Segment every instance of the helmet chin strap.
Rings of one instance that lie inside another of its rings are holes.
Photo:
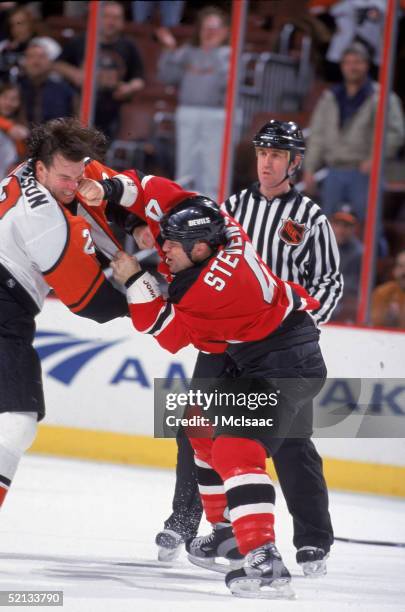
[[[199,264],[209,259],[212,255],[212,254],[218,250],[218,247],[215,248],[208,243],[207,244],[210,248],[210,253],[202,260],[200,260],[196,261],[192,256],[192,251],[194,247],[195,242],[192,247],[190,251],[189,249],[186,250],[183,245],[183,249],[186,254],[190,260],[193,264]]]
[[[183,243],[182,246],[183,250],[189,259],[193,264],[199,263],[194,260],[192,256],[192,252],[196,243],[194,242],[191,247],[186,247]]]
[[[290,179],[292,176],[289,172],[290,165],[294,160],[294,158],[291,158],[291,153],[292,152],[288,151],[288,157],[289,155],[287,169],[285,174],[283,178],[275,185],[271,188],[273,189],[281,185],[286,179]]]
[[[192,251],[194,247],[194,243],[191,248],[186,248],[183,244],[182,246],[183,250],[189,259],[193,264],[195,263],[192,258]]]

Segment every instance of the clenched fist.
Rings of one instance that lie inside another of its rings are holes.
[[[84,178],[80,183],[77,191],[78,195],[82,197],[89,206],[100,206],[105,196],[103,187],[96,181],[88,178]]]
[[[151,231],[147,225],[143,225],[135,228],[132,232],[133,237],[136,241],[137,245],[140,249],[152,249],[155,245],[155,241]]]
[[[123,284],[133,275],[141,270],[139,263],[135,258],[122,251],[118,251],[115,255],[110,265],[113,271],[113,276],[116,281]]]

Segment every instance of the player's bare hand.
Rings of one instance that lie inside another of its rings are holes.
[[[133,237],[139,249],[150,249],[155,246],[155,242],[154,238],[150,229],[147,225],[143,225],[135,228],[132,232]]]
[[[139,263],[135,258],[122,251],[118,251],[113,258],[111,263],[111,267],[113,271],[113,276],[116,281],[123,284],[133,275],[141,270]]]
[[[104,191],[101,185],[97,181],[88,178],[84,178],[80,183],[78,189],[78,195],[82,197],[88,205],[93,206],[99,206],[102,202],[105,196]]]

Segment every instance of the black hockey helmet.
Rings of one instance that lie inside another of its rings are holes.
[[[301,130],[297,123],[290,121],[280,121],[272,119],[261,128],[256,134],[253,139],[253,143],[255,147],[270,147],[280,149],[288,150],[292,152],[291,159],[294,159],[296,153],[305,154],[305,141]]]
[[[166,214],[162,218],[160,222],[161,238],[164,240],[173,240],[181,243],[185,252],[190,257],[191,252],[195,243],[200,241],[205,242],[214,249],[225,242],[225,221],[216,203],[212,200],[203,196],[197,195],[188,198],[182,201]]]

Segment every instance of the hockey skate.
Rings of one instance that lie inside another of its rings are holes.
[[[158,561],[170,562],[177,559],[181,551],[184,540],[182,536],[176,532],[170,529],[165,529],[156,534],[155,542],[158,547]]]
[[[246,557],[245,563],[243,567],[239,569],[231,571],[226,575],[225,580],[227,586],[235,596],[246,598],[277,599],[291,599],[296,598],[290,584],[291,576],[288,570],[285,566],[279,553],[274,543],[268,543],[251,551]]]
[[[311,578],[317,578],[326,575],[327,571],[326,561],[329,555],[321,548],[310,546],[304,546],[299,549],[296,554],[296,561],[302,568],[305,576]]]
[[[223,573],[227,573],[231,569],[242,567],[244,560],[244,556],[239,552],[232,528],[230,523],[225,522],[213,524],[213,530],[210,535],[197,537],[186,542],[186,548],[190,562],[200,567]]]

